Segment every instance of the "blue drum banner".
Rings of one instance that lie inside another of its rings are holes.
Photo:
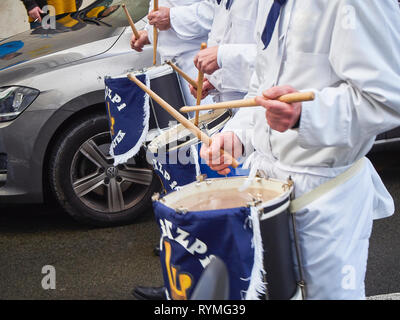
[[[105,99],[107,111],[109,117],[110,129],[112,140],[110,148],[110,155],[114,157],[114,165],[122,164],[126,162],[137,154],[145,140],[148,132],[150,115],[149,96],[134,83],[126,77],[118,78],[114,78],[106,77],[105,82]],[[141,81],[146,84],[147,80],[145,75],[141,75],[136,77]]]
[[[196,177],[200,174],[198,161],[198,154],[195,146],[184,147],[173,151],[158,154],[154,154],[152,157],[153,167],[161,182],[165,193],[167,193],[178,190],[182,187],[197,180]]]
[[[223,260],[228,269],[229,274],[230,300],[259,299],[260,293],[265,291],[265,285],[263,281],[262,250],[262,242],[259,228],[257,211],[250,208],[240,208],[206,211],[179,213],[163,204],[162,200],[153,202],[156,219],[161,231],[160,246],[161,250],[160,255],[164,281],[170,300],[189,300],[205,268],[210,262],[214,255]],[[193,195],[193,201],[196,201],[196,195]]]

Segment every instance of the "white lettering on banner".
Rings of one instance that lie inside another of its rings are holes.
[[[119,131],[117,135],[112,142],[112,149],[115,149],[117,146],[123,139],[126,134],[120,130]]]
[[[158,161],[156,159],[152,159],[154,169],[159,172],[161,173],[161,174],[168,183],[171,179],[171,177],[170,175],[167,171],[163,169],[163,165]],[[180,190],[182,187],[178,185],[177,181],[174,181],[170,183],[170,186],[171,190]]]
[[[106,100],[108,97],[111,101],[112,99],[112,95],[111,97],[112,90],[108,87],[106,85],[105,92],[105,96]]]
[[[208,248],[204,242],[197,238],[192,237],[190,233],[176,226],[170,221],[166,219],[160,219],[159,221],[161,228],[162,238],[165,237],[178,243],[186,250],[193,255],[199,254],[204,256],[207,252]],[[209,255],[199,261],[204,268],[210,263],[212,255]]]
[[[111,101],[113,103],[120,103],[121,101],[121,97],[117,94],[115,94]]]
[[[177,228],[177,233],[179,234],[175,239],[175,241],[179,243],[182,246],[186,248],[187,248],[188,244],[189,241],[187,240],[186,239],[189,234],[185,231],[179,228]]]
[[[124,102],[123,104],[117,107],[118,111],[119,111],[123,110],[126,106],[126,105]]]
[[[114,104],[118,104],[122,102],[122,98],[117,94],[112,95],[112,90],[108,87],[106,85],[105,90],[105,96],[106,100],[107,98]],[[127,107],[126,103],[123,103],[117,106],[117,110],[120,111]]]

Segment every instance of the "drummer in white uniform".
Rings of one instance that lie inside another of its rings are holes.
[[[214,89],[214,101],[223,101],[235,99],[240,99],[247,93],[250,77],[254,70],[254,62],[256,54],[256,41],[254,37],[254,26],[257,15],[258,0],[251,1],[243,0],[204,0],[202,1],[185,1],[188,5],[171,7],[169,11],[169,24],[167,22],[168,31],[176,38],[173,46],[164,45],[170,49],[180,50],[196,42],[195,48],[196,55],[199,51],[200,44],[204,39],[198,36],[206,34],[210,37],[203,42],[208,42],[209,49],[201,50],[206,56],[212,58],[207,60],[211,63],[201,63],[202,58],[197,59],[197,64],[202,72],[212,74],[209,78],[214,85],[209,87],[207,79],[204,84],[204,96],[208,96],[209,90]],[[156,300],[165,299],[165,288],[138,286],[133,291],[133,295],[138,299],[149,299]],[[151,42],[151,31],[141,31],[142,35],[138,42],[133,35],[131,47],[140,51],[144,45]],[[182,70],[189,63],[194,70],[194,78],[197,78],[198,70],[193,62],[195,53],[190,60],[180,61]],[[163,19],[157,22],[150,12],[149,22],[156,25],[160,30],[164,29]],[[159,42],[160,53],[164,46],[162,41],[163,31],[161,31]],[[214,70],[210,69],[210,65],[215,65],[218,59],[220,65]],[[168,16],[163,14],[164,10],[161,6],[159,12],[160,16]],[[201,103],[212,103],[205,98]],[[188,57],[193,53],[188,53],[183,57]],[[166,41],[169,45],[172,41]],[[219,52],[215,56],[215,51]]]
[[[224,146],[224,141],[234,141],[234,155],[240,155],[244,145],[253,176],[258,168],[265,176],[286,180],[290,175],[295,184],[295,198],[302,197],[321,185],[325,187],[295,211],[307,299],[365,299],[364,281],[367,263],[369,241],[373,220],[390,216],[394,211],[394,203],[373,166],[365,156],[373,145],[377,135],[400,125],[400,98],[398,87],[400,80],[400,11],[396,0],[342,0],[334,1],[268,0],[261,4],[256,26],[258,49],[255,72],[252,79],[248,97],[259,96],[258,101],[261,107],[241,109],[227,125],[222,133],[214,138],[210,149],[203,145],[200,156],[208,160],[211,167],[223,174],[229,171],[228,164],[222,164],[218,150]],[[269,100],[297,90],[302,91],[314,91],[316,99],[310,102],[288,104]],[[329,185],[333,180],[336,185]]]
[[[198,71],[193,64],[193,60],[203,42],[207,42],[208,34],[210,30],[213,19],[213,10],[206,11],[205,19],[202,20],[202,27],[196,35],[189,39],[182,40],[177,34],[171,26],[172,20],[176,15],[175,11],[178,9],[184,10],[178,13],[190,10],[190,6],[203,1],[199,0],[159,0],[159,11],[153,11],[152,8],[154,8],[153,0],[151,0],[149,8],[148,23],[144,30],[139,30],[140,38],[136,39],[135,35],[132,35],[131,44],[132,49],[142,52],[144,45],[153,43],[153,25],[159,29],[157,49],[161,57],[161,61],[175,60],[176,65],[192,78],[197,79]],[[191,94],[187,81],[180,77],[183,91],[187,105],[196,105],[196,101]],[[212,103],[211,99],[202,102],[205,103]]]
[[[203,90],[203,98],[211,94],[216,102],[241,99],[247,94],[250,78],[254,70],[254,63],[256,55],[256,40],[253,36],[259,1],[235,0],[209,0],[198,3],[192,11],[186,11],[184,19],[175,19],[173,28],[181,39],[189,39],[205,25],[209,18],[210,7],[214,7],[214,18],[208,40],[208,48],[200,51],[194,60],[196,67],[206,75]],[[191,86],[192,95],[197,97],[197,91]]]

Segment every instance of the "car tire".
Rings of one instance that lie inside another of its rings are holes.
[[[147,162],[144,150],[126,164],[114,168],[112,158],[108,152],[111,140],[107,116],[103,114],[94,114],[89,116],[85,116],[69,125],[57,139],[53,147],[49,160],[49,179],[50,187],[55,197],[63,208],[75,219],[86,224],[104,227],[128,224],[134,222],[138,217],[151,211],[151,197],[159,188],[159,183],[155,176],[151,165]]]

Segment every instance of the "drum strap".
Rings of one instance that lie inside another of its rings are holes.
[[[299,211],[305,207],[325,194],[329,192],[347,181],[357,174],[364,166],[364,158],[362,158],[353,165],[347,170],[341,174],[334,178],[321,185],[315,189],[298,198],[291,201],[289,209],[291,213],[295,213]]]

